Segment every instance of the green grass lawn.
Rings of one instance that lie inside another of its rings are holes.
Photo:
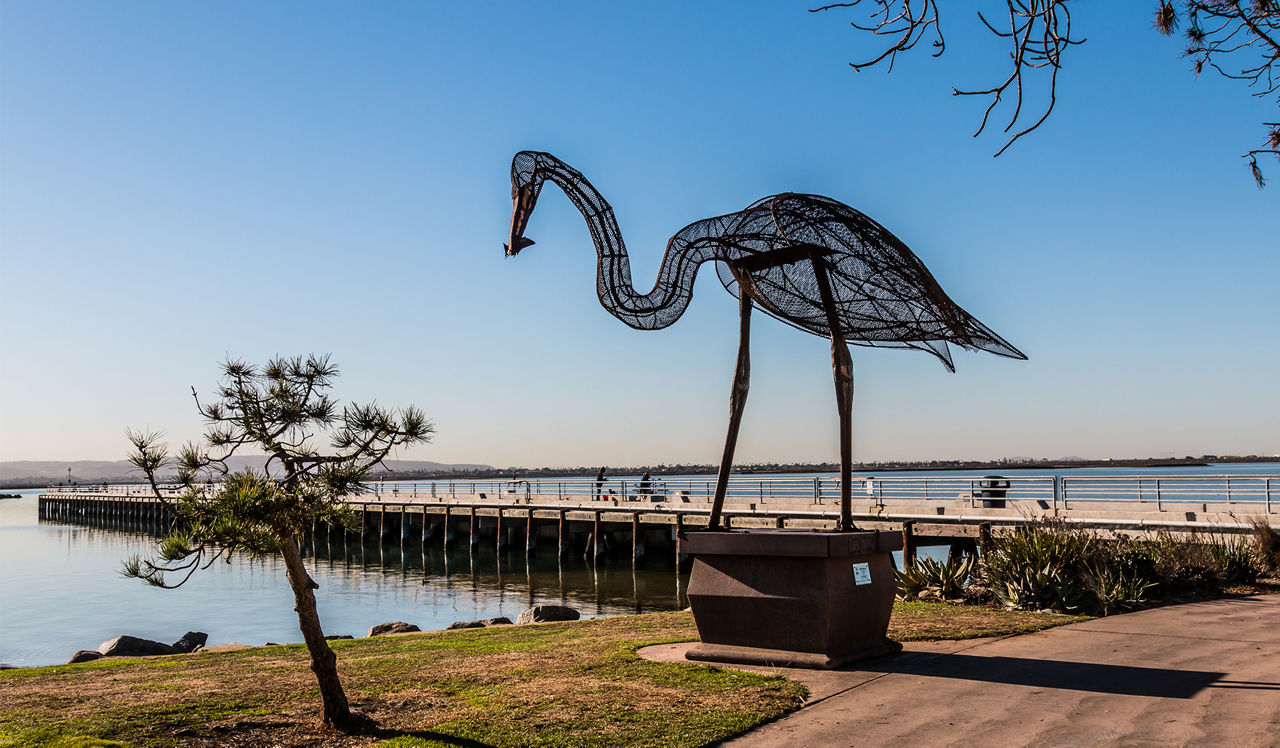
[[[332,642],[351,704],[378,721],[377,733],[352,736],[322,729],[318,719],[319,697],[302,644],[154,658],[101,660],[77,665],[0,671],[0,745],[110,745],[110,741],[146,746],[189,745],[545,745],[560,746],[700,745],[721,740],[800,708],[806,689],[784,677],[704,666],[650,662],[636,657],[636,649],[650,644],[697,639],[690,613],[674,612],[565,623],[427,633]],[[1081,619],[1071,617],[924,603],[898,603],[889,635],[898,640],[971,638],[1037,630]]]

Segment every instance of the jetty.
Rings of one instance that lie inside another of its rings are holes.
[[[520,480],[434,480],[371,484],[370,491],[347,502],[357,519],[356,528],[314,526],[309,543],[369,541],[494,547],[499,552],[578,554],[592,558],[629,552],[634,565],[656,552],[679,556],[678,532],[707,526],[715,485],[711,479],[596,480],[585,478]],[[1020,475],[975,477],[857,476],[853,479],[853,519],[860,528],[902,530],[908,564],[921,546],[948,545],[957,553],[982,544],[989,534],[1047,517],[1084,527],[1134,534],[1249,533],[1257,521],[1280,526],[1280,475]],[[734,478],[730,479],[723,519],[731,527],[832,529],[838,520],[840,488],[838,478]],[[118,524],[158,533],[172,521],[168,508],[142,485],[52,487],[38,497],[40,519],[81,524]],[[166,488],[165,495],[177,497],[177,488]]]

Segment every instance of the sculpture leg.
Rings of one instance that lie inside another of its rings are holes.
[[[717,529],[721,527],[721,514],[727,490],[727,484],[738,435],[739,427],[748,392],[750,371],[749,351],[750,316],[752,308],[752,301],[742,288],[742,283],[740,278],[740,342],[730,402],[730,417],[724,450],[720,466],[708,525],[709,529]]]
[[[839,523],[837,529],[841,531],[850,531],[854,529],[851,516],[852,411],[853,395],[853,376],[851,356],[843,337],[838,330],[832,335],[832,355],[840,433],[840,448],[841,470],[840,476],[841,498]]]
[[[840,514],[837,531],[850,531],[854,529],[851,516],[851,486],[853,377],[851,356],[844,338],[826,263],[815,256],[811,256],[818,288],[831,334],[832,358],[840,433],[841,475],[841,499]]]

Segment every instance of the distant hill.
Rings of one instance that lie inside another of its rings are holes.
[[[114,461],[0,461],[0,486],[39,486],[66,481],[70,470],[70,480],[79,484],[138,480],[139,474],[126,460]],[[429,461],[397,460],[386,460],[386,470],[375,470],[373,474],[385,473],[398,475],[490,471],[495,470],[492,466],[481,464],[448,464]],[[234,471],[248,467],[263,468],[266,456],[236,456],[227,462]]]

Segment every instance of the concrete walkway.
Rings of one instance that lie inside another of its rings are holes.
[[[1280,746],[1280,594],[1169,606],[1020,636],[955,642],[909,643],[900,656],[869,661],[840,671],[775,670],[807,685],[811,693],[803,709],[731,742],[741,746],[948,745],[1125,746],[1192,745]],[[652,659],[682,662],[688,643],[645,648],[639,654]]]

